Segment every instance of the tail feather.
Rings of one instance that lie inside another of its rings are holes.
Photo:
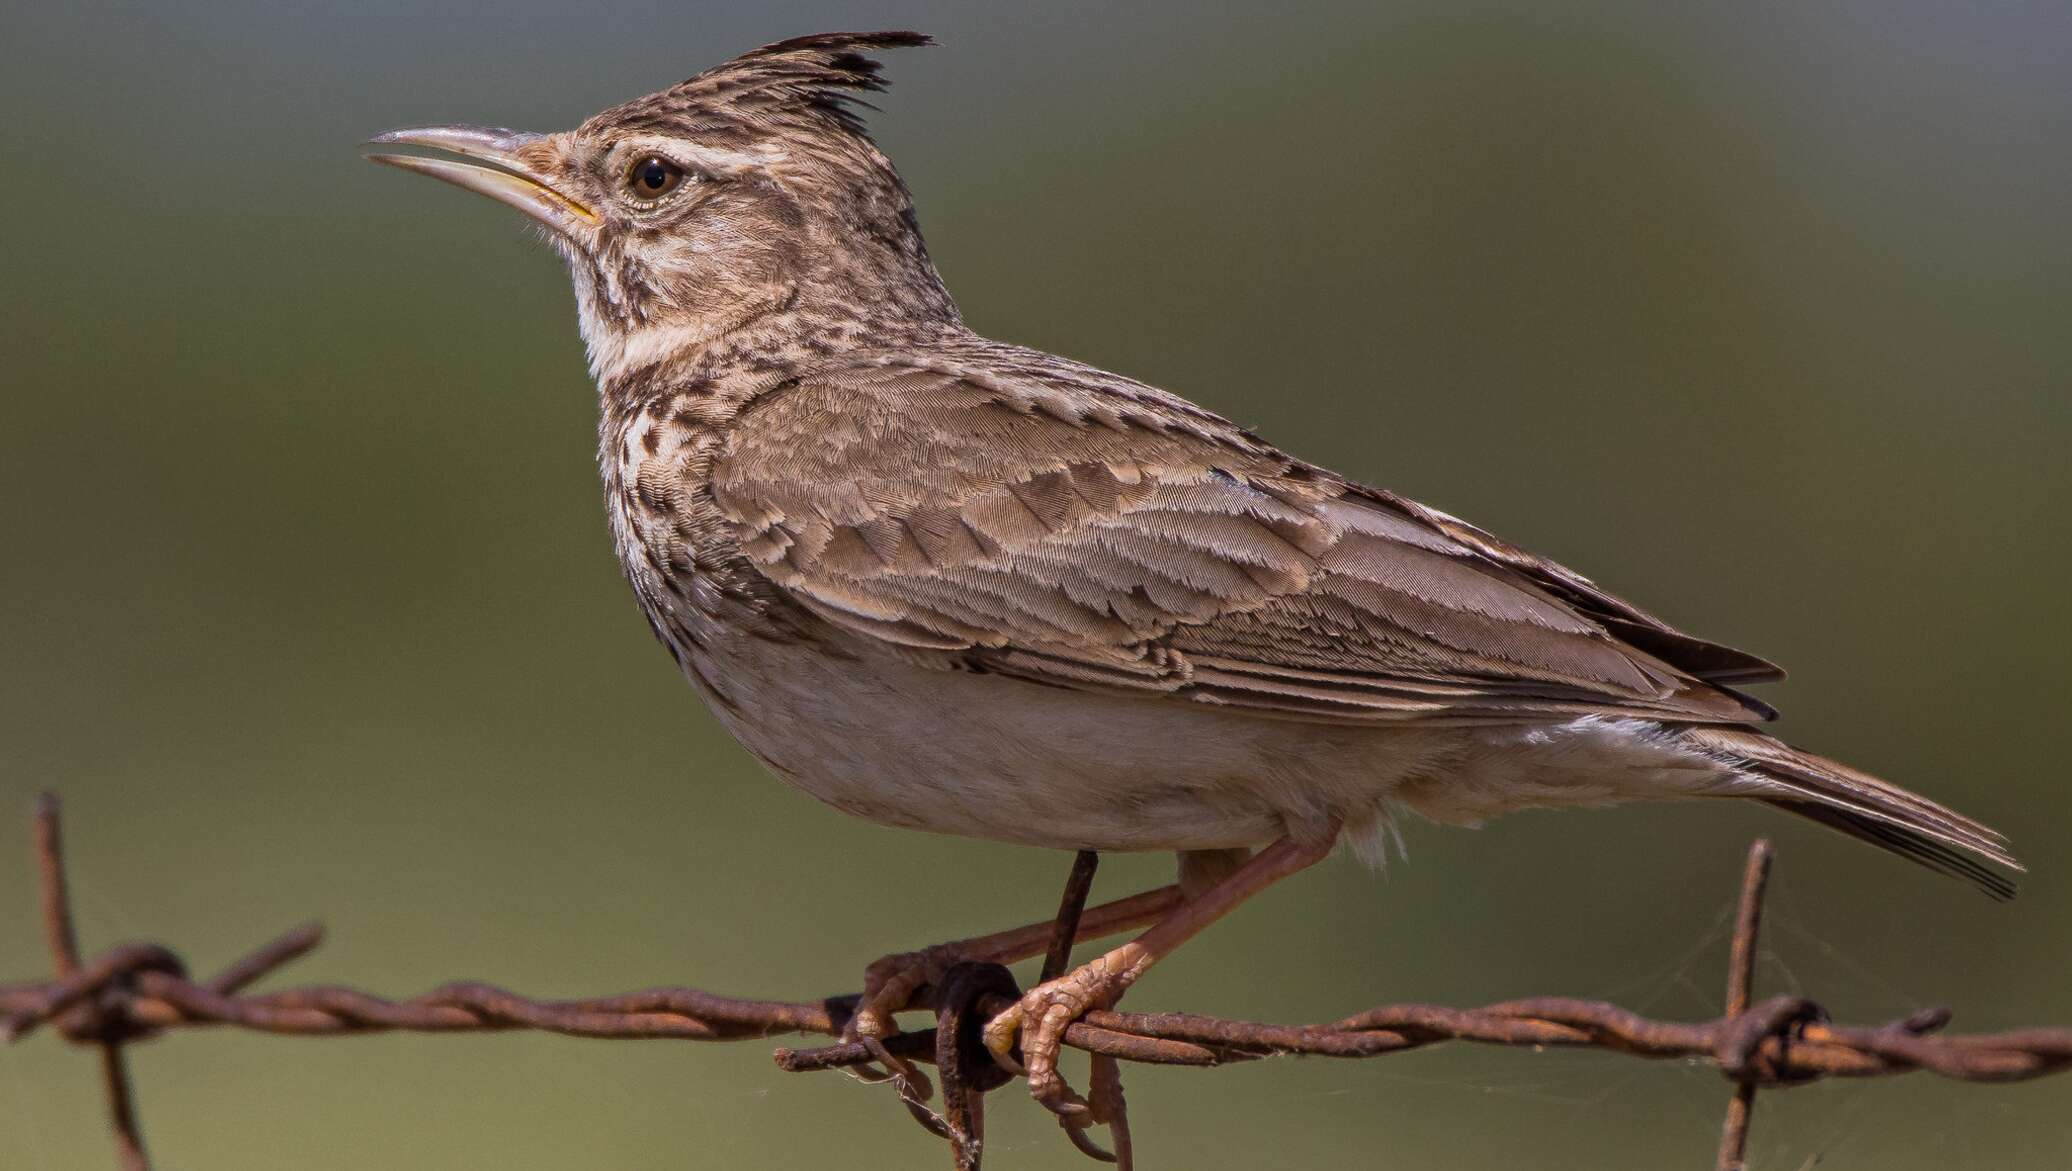
[[[1693,727],[1684,735],[1743,770],[1782,786],[1785,792],[1755,794],[1767,803],[1878,846],[1938,872],[1965,879],[1995,899],[2011,898],[2017,888],[2012,880],[1979,859],[2019,872],[2025,869],[2008,850],[2005,837],[1990,827],[1884,780],[1829,759],[1791,747],[1750,727]]]
[[[1930,836],[1854,810],[1818,802],[1777,799],[1767,803],[1875,845],[1939,873],[1966,880],[1997,901],[2012,900],[2017,890],[2016,882],[1974,858]],[[1994,859],[2019,871],[2021,866],[2009,858],[1998,857]]]

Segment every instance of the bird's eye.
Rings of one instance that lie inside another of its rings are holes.
[[[682,168],[660,156],[648,155],[636,160],[629,169],[626,180],[628,188],[636,198],[648,201],[656,200],[676,190],[683,182],[686,174]]]

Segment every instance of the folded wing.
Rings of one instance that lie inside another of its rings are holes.
[[[1182,399],[1044,355],[1015,350],[992,361],[863,364],[786,385],[763,396],[737,419],[714,464],[714,500],[752,564],[797,605],[834,625],[942,667],[992,672],[1059,686],[1160,694],[1278,717],[1342,722],[1527,720],[1572,714],[1631,715],[1698,723],[1739,723],[1771,713],[1724,685],[1778,677],[1767,662],[1678,632],[1573,574],[1440,513],[1301,463]]]

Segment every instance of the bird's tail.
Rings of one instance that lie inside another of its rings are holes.
[[[1761,800],[1907,858],[1930,869],[1964,879],[1996,899],[2010,899],[2017,889],[2013,880],[1984,862],[2018,872],[2024,869],[2007,848],[2006,838],[1990,827],[1893,784],[1830,759],[1802,751],[1751,728],[1699,726],[1684,728],[1684,736],[1711,754],[1783,787],[1779,795],[1756,794]]]

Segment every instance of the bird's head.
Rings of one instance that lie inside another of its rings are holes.
[[[390,131],[373,138],[372,160],[423,173],[511,205],[535,220],[570,266],[592,367],[606,381],[696,351],[753,323],[779,315],[826,346],[866,339],[890,326],[955,322],[955,310],[926,255],[907,190],[860,123],[855,94],[885,88],[870,50],[929,44],[931,39],[910,31],[806,36],[760,48],[667,89],[601,112],[570,131],[546,134],[456,125]],[[393,147],[421,148],[438,154],[397,153]]]

